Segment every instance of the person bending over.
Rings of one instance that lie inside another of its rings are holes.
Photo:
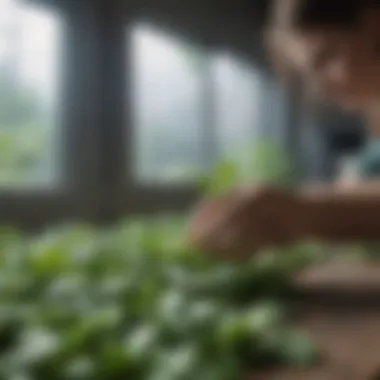
[[[286,244],[307,238],[313,238],[334,241],[380,240],[380,179],[376,179],[380,172],[380,0],[277,0],[273,9],[272,19],[267,29],[269,47],[280,72],[288,78],[296,77],[304,89],[339,105],[346,110],[360,113],[366,118],[369,143],[359,160],[360,175],[356,181],[309,186],[294,191],[285,189],[255,184],[234,190],[221,196],[203,200],[196,208],[190,223],[189,233],[191,241],[201,248],[217,255],[232,258],[250,255],[257,249],[269,246]]]

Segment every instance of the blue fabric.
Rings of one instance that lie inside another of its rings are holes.
[[[360,174],[362,178],[370,179],[371,178],[380,178],[380,139],[376,139],[368,143],[359,156],[358,169]]]

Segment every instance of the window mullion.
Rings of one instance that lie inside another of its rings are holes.
[[[109,2],[100,1],[98,19],[99,30],[98,41],[100,54],[99,58],[100,66],[99,72],[100,84],[100,98],[99,107],[100,111],[99,126],[100,149],[99,154],[100,161],[99,170],[99,216],[102,220],[113,219],[124,213],[121,206],[124,200],[125,180],[129,178],[128,173],[127,159],[128,155],[127,149],[131,146],[127,145],[129,134],[129,107],[126,107],[126,97],[129,93],[126,88],[128,69],[128,62],[126,58],[126,27],[130,15],[126,6],[121,1]]]
[[[99,177],[98,170],[100,163],[100,110],[99,105],[101,101],[100,94],[100,71],[98,35],[99,29],[96,20],[96,10],[88,2],[82,2],[68,10],[66,52],[64,64],[67,68],[64,78],[65,89],[63,107],[63,112],[66,116],[63,120],[60,137],[62,164],[62,186],[66,188],[75,210],[75,216],[89,218],[93,218],[99,198]]]

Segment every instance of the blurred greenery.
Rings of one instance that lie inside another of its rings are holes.
[[[201,178],[201,185],[205,192],[209,194],[215,194],[224,192],[234,186],[248,182],[250,183],[267,184],[282,186],[296,186],[299,181],[299,174],[295,169],[296,166],[291,155],[271,140],[260,140],[253,144],[249,144],[245,147],[240,147],[239,152],[223,158],[217,162],[212,172],[207,174],[207,177]]]
[[[278,255],[270,250],[261,258],[244,263],[216,262],[189,246],[183,235],[184,220],[172,217],[162,217],[154,219],[126,221],[112,227],[99,229],[86,225],[61,226],[31,238],[5,227],[0,234],[0,378],[57,379],[152,379],[175,380],[196,378],[222,380],[236,379],[243,370],[264,365],[285,364],[304,366],[312,364],[316,353],[312,344],[299,332],[288,328],[288,312],[285,299],[291,274],[315,260],[316,246],[307,245],[290,248]]]
[[[49,135],[48,128],[40,124],[27,124],[19,127],[9,128],[2,128],[0,125],[0,183],[5,184],[22,184],[32,180],[41,167],[45,158],[45,149],[47,145],[47,139]]]
[[[162,217],[127,220],[106,228],[77,224],[52,228],[37,235],[29,236],[11,228],[0,228],[0,380],[116,380],[120,379],[147,380],[235,380],[248,369],[265,366],[288,365],[303,367],[312,365],[319,356],[316,348],[303,333],[292,328],[290,305],[287,301],[292,277],[297,271],[322,259],[320,245],[307,243],[280,249],[269,249],[247,262],[214,261],[204,252],[199,252],[185,240],[186,217]],[[35,94],[0,69],[0,184],[19,183],[36,176],[45,158],[45,149],[51,131]],[[205,192],[211,194],[219,193],[247,180],[294,187],[298,180],[291,157],[270,141],[262,141],[216,163],[213,171],[200,181]],[[177,117],[168,128],[157,128],[153,137],[156,145],[154,165],[147,173],[157,172],[172,156],[173,151],[168,149],[168,143],[182,154],[173,155],[181,162],[190,166],[186,172],[173,174],[187,176],[197,162],[192,150],[188,149],[187,138],[177,127]],[[202,64],[201,58],[189,51],[189,59],[194,66]],[[358,247],[352,254],[361,256],[363,247]],[[173,130],[179,130],[177,137],[172,135]]]
[[[109,228],[99,228],[79,224],[52,228],[35,236],[28,236],[10,228],[0,229],[0,379],[97,380],[130,378],[134,380],[235,380],[246,369],[259,366],[287,364],[305,366],[312,364],[316,356],[315,348],[300,332],[291,330],[286,299],[290,279],[295,272],[318,258],[316,246],[310,244],[281,250],[281,255],[271,249],[259,259],[243,263],[217,262],[190,246],[184,237],[185,217],[163,217],[127,220]],[[30,175],[42,160],[47,131],[34,98],[24,89],[0,78],[0,147],[0,181],[19,181]],[[244,162],[223,160],[202,184],[207,192],[222,191],[239,182],[248,179],[287,184],[292,176],[291,162],[285,154],[268,142],[257,146]]]
[[[34,178],[42,166],[46,151],[47,140],[50,136],[49,130],[45,119],[43,110],[39,106],[40,102],[36,93],[25,86],[5,68],[0,68],[0,183],[5,184],[16,184],[28,181]]]
[[[130,378],[134,380],[235,380],[246,370],[257,367],[279,365],[308,366],[318,357],[315,347],[301,332],[292,329],[287,302],[290,280],[295,272],[319,259],[320,248],[312,243],[264,252],[259,258],[243,263],[214,261],[204,252],[199,252],[188,244],[184,235],[186,217],[163,217],[131,219],[107,228],[101,228],[80,224],[52,228],[35,236],[28,236],[10,228],[0,229],[0,379],[97,380]],[[36,97],[27,89],[0,73],[0,183],[18,183],[35,175],[43,160],[49,131]],[[290,157],[270,141],[263,141],[253,146],[248,146],[245,153],[221,160],[202,183],[205,193],[218,193],[247,180],[293,186],[297,180]]]
[[[275,365],[309,366],[316,360],[317,353],[312,343],[298,331],[290,329],[289,311],[285,302],[290,280],[294,272],[315,261],[319,251],[315,245],[306,245],[283,249],[279,255],[272,249],[260,258],[246,263],[217,262],[190,246],[184,237],[185,217],[163,217],[127,220],[109,228],[99,228],[79,224],[50,229],[36,236],[26,236],[10,228],[0,230],[0,379],[78,379],[191,380],[195,379],[234,380],[250,368]],[[236,163],[219,163],[204,184],[207,191],[221,191],[248,177],[255,164],[257,158],[250,156],[244,169]],[[262,180],[282,182],[289,174],[289,164],[271,170],[273,163],[267,157],[280,152],[270,150],[268,145],[262,145],[268,165],[254,171]],[[12,157],[12,150],[3,149],[2,155]],[[284,155],[280,155],[282,163],[287,162]]]

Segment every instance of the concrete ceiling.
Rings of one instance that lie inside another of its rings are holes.
[[[109,10],[113,8],[117,9],[121,7],[135,19],[144,20],[161,25],[162,27],[171,29],[182,36],[202,45],[213,48],[230,50],[266,68],[265,56],[263,48],[261,31],[266,19],[267,9],[272,0],[146,0],[25,0],[28,1],[53,5],[60,4],[66,7],[75,8],[84,6],[93,8],[100,7]]]
[[[205,46],[228,49],[255,61],[259,63],[265,63],[262,42],[262,28],[265,23],[267,7],[271,0],[208,0],[203,2],[191,0],[141,0],[135,5],[140,17],[161,24],[166,27],[175,30],[179,33]]]

